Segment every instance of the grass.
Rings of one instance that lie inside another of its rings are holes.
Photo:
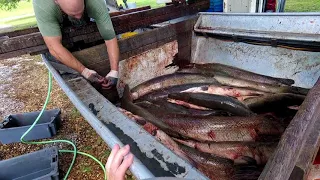
[[[3,23],[5,24],[13,26],[15,30],[24,29],[31,27],[35,27],[37,25],[35,16],[29,16],[31,17],[26,17],[18,19],[6,21]]]
[[[157,8],[165,5],[163,4],[157,4],[156,0],[127,0],[127,2],[136,2],[137,7],[147,6],[150,5],[152,9],[153,8]],[[117,0],[117,2],[120,6],[121,3],[124,7],[124,4],[122,0]]]
[[[21,1],[20,3],[19,1],[18,7],[15,9],[9,10],[11,11],[0,10],[1,17],[0,20],[4,18],[8,18],[16,16],[20,16],[30,14],[34,14],[33,8],[32,5],[32,1],[29,2],[25,1]]]
[[[320,12],[320,0],[286,0],[286,4],[285,11],[288,12]]]
[[[9,11],[1,10],[0,11],[1,16],[0,23],[1,24],[10,25],[14,27],[14,31],[15,30],[23,29],[36,26],[36,19],[34,15],[33,16],[34,13],[32,5],[32,1],[20,1],[17,8]],[[20,18],[14,18],[18,16],[24,16]]]
[[[73,106],[71,113],[71,118],[73,119],[81,117],[81,115],[79,111],[74,107]]]
[[[83,166],[82,165],[81,170],[83,173],[92,172],[92,167],[90,166]]]

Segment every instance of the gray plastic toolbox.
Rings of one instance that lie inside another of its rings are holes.
[[[0,161],[0,179],[3,180],[59,180],[58,161],[58,151],[57,147],[50,147],[52,148],[47,148],[31,153],[20,156],[6,160]]]
[[[39,115],[40,111],[38,112],[23,113],[21,114],[9,115],[5,120],[0,123],[0,143],[5,144],[16,142],[20,142],[20,138],[28,129],[33,123],[37,117]],[[60,109],[55,109],[51,110],[45,110],[40,119],[36,125],[25,138],[27,141],[34,140],[53,137],[52,136],[56,135],[58,129],[60,125],[60,120],[61,122],[60,116],[61,112]]]

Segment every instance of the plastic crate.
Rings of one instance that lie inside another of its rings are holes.
[[[58,161],[58,151],[57,147],[53,147],[49,148],[43,149],[42,150],[27,154],[6,160],[0,161],[0,179],[3,180],[59,180]]]
[[[20,114],[10,115],[3,121],[0,124],[0,143],[6,144],[16,142],[20,142],[20,138],[28,129],[33,123],[39,114],[40,110],[39,112],[33,112]],[[25,138],[27,141],[34,140],[46,138],[49,138],[57,134],[57,131],[60,125],[60,120],[61,122],[60,116],[61,112],[60,109],[55,109],[51,110],[44,111],[44,112],[38,122],[35,126]]]

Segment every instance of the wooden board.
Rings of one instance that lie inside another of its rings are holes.
[[[144,6],[142,7],[131,9],[121,11],[115,12],[110,13],[110,17],[119,16],[119,15],[128,14],[134,12],[142,11],[144,10],[151,9],[151,7],[149,6]]]
[[[38,27],[35,27],[31,28],[25,29],[13,31],[11,32],[0,33],[0,37],[2,36],[13,37],[18,36],[25,35],[37,32],[39,32],[39,31]],[[145,6],[141,7],[132,9],[126,10],[115,12],[109,13],[110,17],[119,16],[119,15],[128,14],[134,12],[142,11],[144,10],[151,9],[151,7],[149,6]]]
[[[287,180],[290,176],[295,166],[298,162],[300,158],[299,154],[303,152],[304,147],[305,147],[312,129],[314,127],[319,123],[320,119],[318,118],[320,113],[319,109],[320,105],[320,77],[315,86],[311,89],[302,105],[300,106],[299,110],[284,133],[273,156],[269,160],[262,173],[258,180],[268,180],[272,179],[281,180]],[[301,158],[309,161],[312,158]],[[309,155],[315,152],[308,152]],[[296,170],[300,170],[296,168]]]
[[[191,5],[187,5],[175,6],[173,5],[161,8],[155,9],[150,9],[117,16],[112,17],[114,28],[117,34],[130,31],[139,28],[147,26],[183,16],[196,13],[200,10],[207,9],[209,5],[209,1],[203,0],[198,2]],[[27,52],[34,54],[38,52],[29,50],[36,46],[44,45],[43,39],[38,31],[37,33],[34,33],[0,40],[0,59],[4,59],[12,57],[21,55]],[[70,27],[63,29],[63,43],[66,47],[71,48],[77,45],[78,42],[83,43],[93,43],[91,42],[102,40],[102,38],[95,24],[94,23],[90,23],[84,27],[78,28]]]
[[[320,143],[320,113],[315,113],[313,119],[317,119],[314,125],[314,126],[309,127],[307,131],[309,133],[308,138],[301,151],[300,152],[298,160],[292,173],[290,177],[290,180],[299,180],[303,179],[306,180],[311,169],[313,165],[313,163],[318,152]],[[320,112],[320,103],[316,109],[317,112]]]

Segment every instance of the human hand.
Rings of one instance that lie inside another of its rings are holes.
[[[118,71],[112,70],[106,75],[104,83],[102,83],[102,88],[107,89],[111,89],[111,88],[116,86],[118,81]]]
[[[103,83],[104,79],[103,77],[99,75],[96,71],[88,69],[89,68],[85,68],[82,72],[81,75],[91,82],[99,83]]]
[[[130,153],[130,146],[128,145],[125,146],[120,149],[119,145],[117,143],[113,148],[109,157],[108,158],[106,165],[106,175],[108,180],[125,180],[125,174],[127,170],[131,165],[133,162],[133,155],[134,154]]]

